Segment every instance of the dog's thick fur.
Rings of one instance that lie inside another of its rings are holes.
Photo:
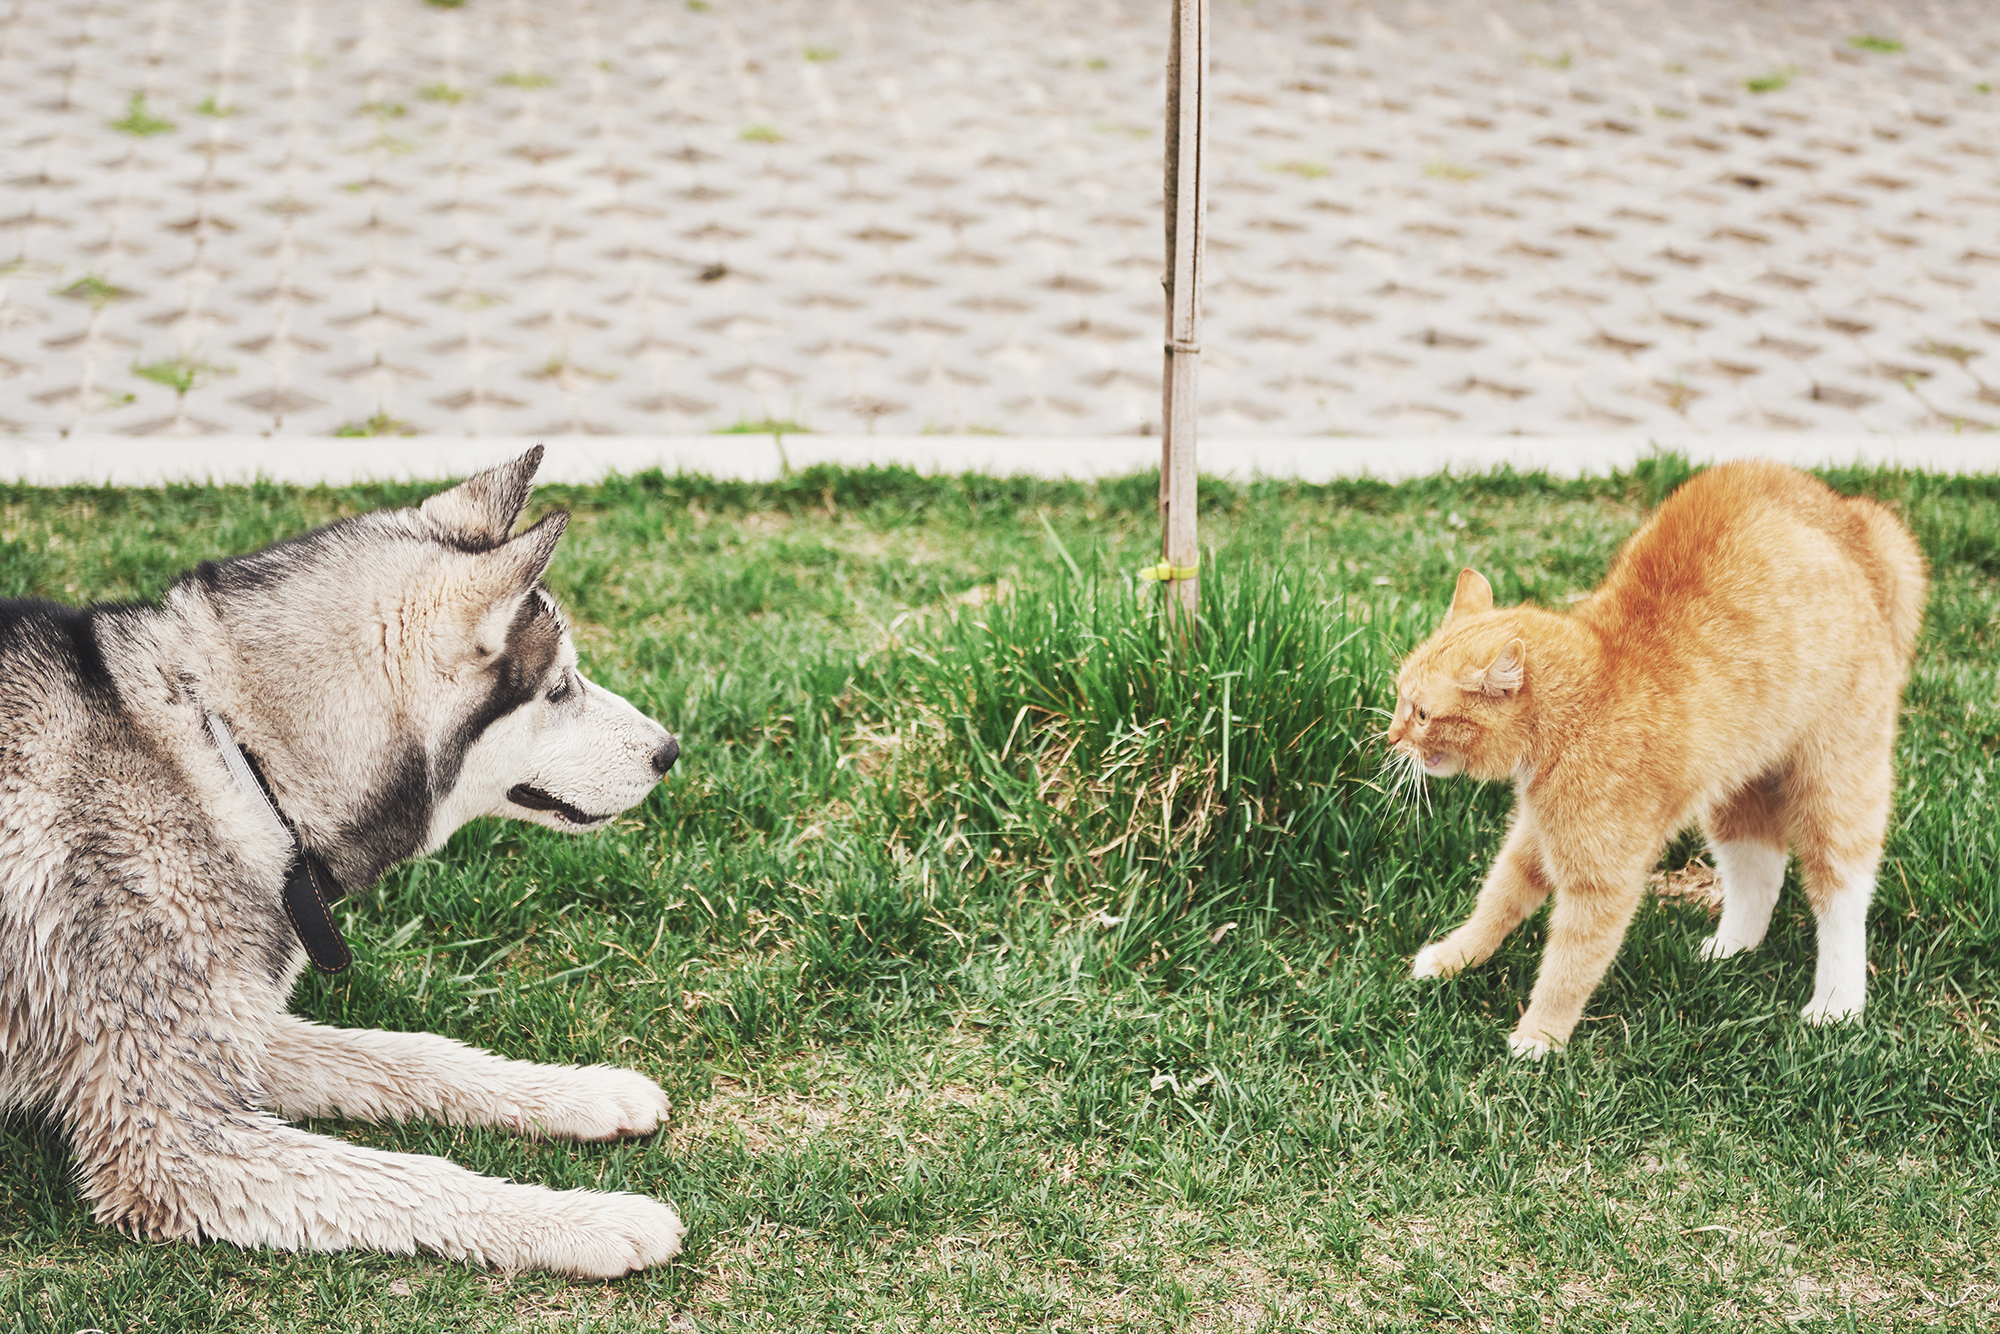
[[[281,1116],[423,1117],[590,1140],[654,1131],[668,1108],[657,1085],[632,1071],[513,1062],[437,1036],[328,1028],[286,1015],[286,1000],[305,957],[280,899],[294,847],[258,795],[234,782],[205,719],[217,716],[261,766],[280,810],[350,891],[482,815],[507,815],[570,831],[597,826],[642,799],[673,764],[678,742],[622,699],[582,678],[562,615],[540,584],[567,517],[558,512],[510,539],[541,455],[540,448],[408,510],[362,515],[250,555],[198,567],[155,604],[72,609],[44,602],[0,602],[0,1106],[45,1108],[70,1135],[79,1182],[98,1219],[140,1236],[317,1250],[363,1247],[608,1277],[662,1262],[676,1252],[684,1227],[668,1206],[640,1195],[552,1191],[479,1176],[434,1157],[378,1152],[293,1128]]]

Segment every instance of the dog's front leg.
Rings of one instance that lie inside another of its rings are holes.
[[[663,1262],[677,1252],[684,1229],[673,1209],[648,1197],[577,1190],[557,1192],[481,1176],[436,1157],[381,1152],[308,1133],[247,1107],[230,1112],[203,1098],[165,1107],[124,1104],[83,1109],[70,1121],[83,1192],[94,1202],[97,1220],[154,1239],[225,1240],[242,1246],[321,1251],[363,1248],[406,1254],[421,1250],[511,1269],[545,1269],[585,1277],[610,1278]]]
[[[633,1071],[603,1066],[559,1066],[509,1060],[438,1035],[335,1028],[281,1015],[268,1034],[263,1072],[265,1089],[273,1108],[286,1116],[343,1116],[367,1121],[433,1119],[452,1124],[501,1126],[525,1134],[593,1140],[653,1133],[669,1110],[665,1095],[653,1081]]]

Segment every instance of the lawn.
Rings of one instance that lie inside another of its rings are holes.
[[[1455,780],[1416,803],[1380,783],[1378,728],[1397,658],[1436,622],[1460,565],[1482,568],[1500,600],[1557,604],[1594,584],[1619,543],[1687,470],[1673,458],[1581,483],[1510,474],[1383,484],[1204,486],[1204,629],[1183,651],[1129,572],[1158,558],[1151,477],[1088,485],[829,470],[765,486],[653,475],[536,495],[575,514],[549,581],[577,618],[585,670],[670,725],[685,747],[673,780],[610,832],[583,840],[487,821],[346,903],[354,969],[301,984],[293,1008],[332,1023],[434,1030],[517,1057],[628,1063],[660,1080],[676,1104],[673,1126],[651,1141],[577,1147],[432,1126],[318,1128],[532,1182],[645,1190],[675,1202],[692,1226],[680,1261],[608,1286],[368,1254],[310,1256],[135,1243],[89,1224],[60,1141],[33,1115],[0,1122],[0,1331],[871,1330],[1991,1329],[2000,1318],[1995,1092],[2000,1070],[2000,656],[2000,480],[1852,472],[1828,480],[1898,505],[1933,562],[1934,593],[1901,731],[1898,808],[1871,924],[1871,1004],[1860,1026],[1807,1030],[1813,927],[1793,881],[1762,949],[1716,966],[1693,957],[1707,912],[1688,896],[1649,899],[1569,1050],[1538,1067],[1508,1059],[1503,1040],[1532,982],[1542,929],[1532,921],[1484,968],[1442,985],[1407,980],[1408,956],[1464,914],[1500,837],[1512,794]],[[143,491],[0,489],[0,594],[80,601],[154,595],[182,568],[427,490],[256,488]]]

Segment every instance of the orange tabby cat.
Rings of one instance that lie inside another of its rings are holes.
[[[1566,1042],[1614,955],[1668,837],[1698,820],[1721,873],[1723,907],[1717,932],[1700,946],[1704,958],[1722,959],[1758,945],[1767,929],[1791,848],[1818,925],[1818,966],[1805,1020],[1819,1024],[1858,1016],[1866,998],[1865,920],[1892,800],[1891,759],[1900,690],[1910,663],[1926,591],[1924,562],[1911,536],[1883,507],[1841,497],[1811,477],[1772,463],[1733,463],[1704,471],[1678,489],[1621,551],[1600,589],[1565,615],[1525,606],[1495,610],[1487,580],[1464,569],[1442,626],[1404,662],[1388,742],[1423,774],[1513,780],[1518,796],[1512,828],[1466,922],[1415,956],[1416,977],[1445,977],[1486,960],[1509,933],[1553,894],[1547,944],[1528,1007],[1508,1041],[1514,1054],[1539,1057]]]

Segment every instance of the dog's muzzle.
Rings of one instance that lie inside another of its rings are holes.
[[[655,772],[663,778],[673,766],[681,752],[677,739],[670,735],[652,757],[652,766]]]

